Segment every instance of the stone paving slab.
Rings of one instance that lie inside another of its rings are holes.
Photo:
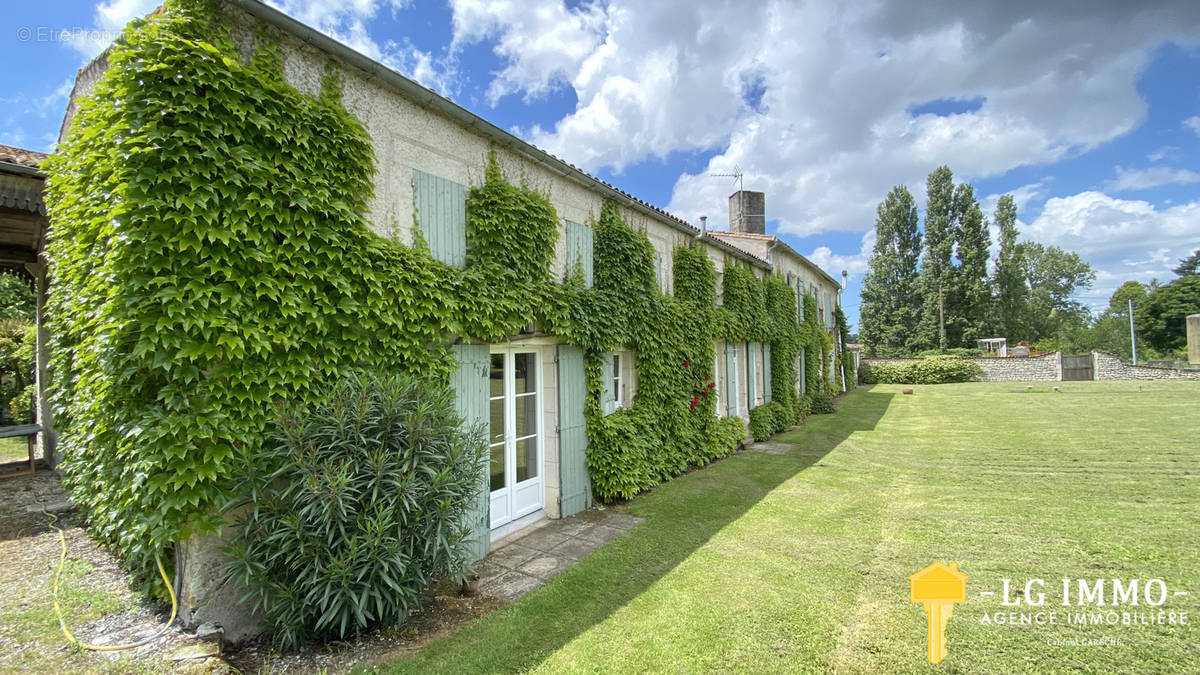
[[[748,450],[774,455],[781,455],[786,454],[797,447],[797,444],[771,441],[770,441],[751,443],[747,447]]]
[[[558,520],[544,520],[502,540],[485,559],[476,566],[480,593],[509,600],[514,600],[537,588],[604,544],[621,536],[644,520],[627,514],[598,509],[592,509],[571,517]]]

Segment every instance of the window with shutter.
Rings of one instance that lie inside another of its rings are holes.
[[[466,186],[443,178],[414,169],[413,174],[414,205],[416,221],[422,236],[434,258],[447,264],[462,267],[466,266],[466,237],[465,214]]]
[[[594,239],[592,227],[570,221],[566,221],[566,240],[567,246],[566,265],[566,273],[568,278],[578,270],[582,272],[585,288],[591,288],[593,284],[593,253]]]

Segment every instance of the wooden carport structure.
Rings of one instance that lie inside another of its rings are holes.
[[[36,310],[37,342],[35,354],[37,395],[36,399],[36,426],[0,428],[0,436],[21,436],[37,433],[36,455],[51,468],[58,462],[52,412],[46,402],[47,387],[48,333],[45,324],[45,305],[48,294],[48,270],[43,254],[48,222],[43,195],[45,177],[40,168],[46,154],[0,144],[0,272],[18,275],[26,280],[35,292],[37,301]]]

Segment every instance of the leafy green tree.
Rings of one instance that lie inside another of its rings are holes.
[[[1173,270],[1175,274],[1181,277],[1200,275],[1200,249],[1196,249],[1189,257],[1180,260],[1180,265]]]
[[[1116,355],[1125,360],[1132,360],[1132,345],[1130,337],[1128,304],[1131,299],[1138,307],[1148,294],[1147,286],[1132,280],[1124,283],[1111,296],[1109,306],[1097,319],[1091,328],[1087,348],[1100,350]]]
[[[954,272],[954,296],[951,303],[952,320],[948,322],[948,344],[953,347],[973,347],[977,339],[991,336],[984,333],[991,333],[990,320],[991,291],[988,270],[990,239],[987,222],[974,195],[972,185],[962,184],[955,188],[954,201],[956,254],[959,263]]]
[[[23,319],[33,321],[36,309],[36,299],[28,281],[10,273],[0,273],[0,319]]]
[[[1092,268],[1075,253],[1033,242],[1019,243],[1022,269],[1029,295],[1025,307],[1021,330],[1028,340],[1039,342],[1054,339],[1059,344],[1073,344],[1087,326],[1091,314],[1086,307],[1071,297],[1076,290],[1090,287],[1096,276]]]
[[[919,221],[914,198],[905,186],[900,185],[893,188],[884,201],[877,206],[876,240],[861,294],[860,329],[865,348],[870,353],[882,356],[909,353],[917,348],[916,333],[921,302],[917,267],[921,248],[921,235],[918,228]]]
[[[993,220],[999,228],[999,248],[992,285],[994,291],[993,324],[994,331],[1014,342],[1024,338],[1021,333],[1022,314],[1027,301],[1028,293],[1022,270],[1021,249],[1017,241],[1019,232],[1016,226],[1017,215],[1015,201],[1011,195],[1002,195],[997,204]]]
[[[1191,274],[1179,278],[1154,290],[1135,309],[1135,322],[1139,335],[1139,340],[1143,340],[1159,351],[1165,354],[1184,348],[1186,344],[1186,317],[1191,314],[1200,313],[1200,274]]]
[[[922,311],[918,336],[921,348],[935,348],[944,349],[948,346],[945,329],[945,295],[950,285],[953,265],[952,257],[954,242],[954,234],[952,224],[954,205],[954,190],[953,175],[949,167],[942,165],[927,176],[927,199],[925,219],[924,254],[921,263],[920,287],[922,296]]]

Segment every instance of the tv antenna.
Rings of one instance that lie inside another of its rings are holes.
[[[723,174],[709,174],[714,177],[727,177],[736,178],[740,192],[743,188],[743,177],[744,175],[739,166],[735,165],[733,173]]]
[[[735,164],[733,173],[725,174],[709,174],[714,177],[730,177],[736,179],[738,186],[738,216],[739,220],[744,220],[745,215],[744,202],[744,186],[743,179],[744,175],[739,166]],[[734,230],[734,225],[731,221],[729,229]]]

